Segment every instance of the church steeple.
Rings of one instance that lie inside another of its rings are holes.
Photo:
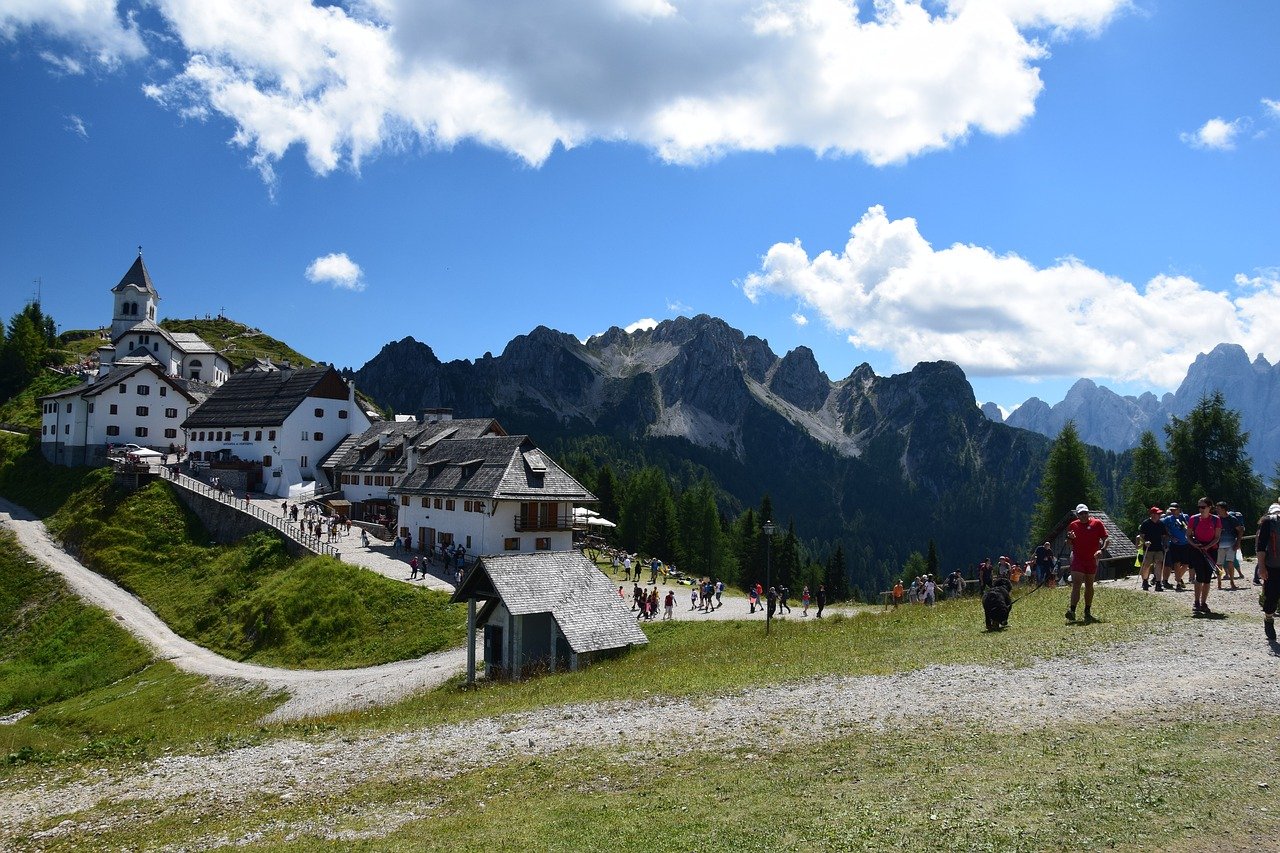
[[[140,245],[138,256],[117,285],[112,290],[114,297],[114,310],[111,333],[113,340],[137,324],[146,321],[156,322],[156,307],[160,297],[152,282],[143,260]]]

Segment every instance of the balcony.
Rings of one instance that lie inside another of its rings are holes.
[[[528,517],[518,514],[514,516],[514,531],[519,532],[543,532],[568,531],[572,529],[572,516],[561,515],[538,518]]]

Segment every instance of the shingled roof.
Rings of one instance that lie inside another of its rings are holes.
[[[527,435],[498,436],[489,435],[477,438],[441,440],[419,455],[415,469],[392,493],[440,494],[513,500],[571,500],[581,502],[595,501],[596,497],[542,452]]]
[[[141,251],[136,259],[119,283],[113,288],[111,292],[120,292],[126,287],[131,285],[150,293],[158,297],[158,293],[153,285],[148,272],[144,264]]]
[[[282,425],[286,418],[309,396],[319,396],[329,399],[346,399],[346,395],[338,397],[338,388],[347,388],[337,371],[326,364],[293,370],[239,372],[234,374],[182,423],[183,428],[233,427],[242,426],[268,427]]]
[[[143,370],[149,370],[164,381],[191,402],[199,402],[200,396],[192,392],[183,380],[167,375],[156,362],[139,360],[132,363],[124,364],[113,369],[104,376],[82,385],[37,398],[42,400],[76,396],[91,397],[99,395],[117,384],[125,381]]]
[[[454,602],[464,602],[472,597],[489,600],[499,598],[512,614],[521,615],[550,612],[573,651],[579,654],[647,643],[647,638],[610,581],[596,566],[578,551],[540,552],[481,557],[452,596]]]
[[[478,438],[490,433],[505,434],[501,426],[492,417],[454,420],[381,422],[375,424],[350,443],[344,442],[345,448],[340,456],[335,453],[325,465],[345,471],[366,472],[407,471],[405,444],[420,455],[441,440],[453,438]]]

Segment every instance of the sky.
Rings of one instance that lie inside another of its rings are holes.
[[[703,312],[768,341],[778,355],[804,344],[834,380],[866,361],[882,376],[942,358],[964,367],[979,399],[1011,409],[1033,394],[1053,404],[1082,376],[1127,393],[1173,390],[1196,355],[1224,341],[1280,361],[1280,4],[1270,0],[878,0],[542,0],[538,1],[381,0],[320,4],[296,0],[0,0],[0,157],[0,316],[9,317],[37,294],[63,330],[108,324],[112,288],[142,248],[166,318],[225,313],[336,365],[359,367],[388,342],[412,335],[445,359],[477,358],[542,324],[580,337]]]

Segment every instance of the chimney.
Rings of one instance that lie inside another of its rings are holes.
[[[450,421],[453,419],[452,408],[430,408],[422,410],[419,419],[420,422],[433,423],[437,422]]]

